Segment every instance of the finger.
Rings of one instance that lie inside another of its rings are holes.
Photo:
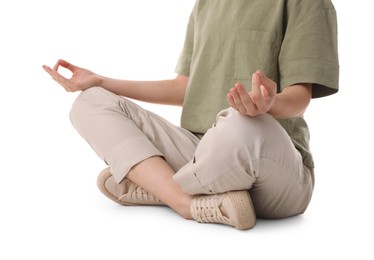
[[[260,84],[262,85],[261,90],[262,88],[262,93],[265,99],[269,99],[272,96],[276,94],[276,90],[277,86],[275,82],[269,78],[263,73],[260,71],[255,72],[257,73]]]
[[[253,116],[257,114],[257,110],[256,106],[252,100],[248,93],[242,84],[238,83],[232,89],[230,93],[232,93],[233,99],[240,113],[248,115]]]
[[[231,97],[231,100],[233,104],[233,108],[234,106],[238,111],[242,112],[242,111],[244,107],[243,107],[238,93],[237,92],[236,88],[234,87],[232,88],[231,88],[229,93]]]
[[[56,71],[52,70],[49,66],[44,65],[42,66],[43,68],[53,79],[57,81],[56,75]]]
[[[268,89],[264,86],[262,85],[260,86],[261,92],[262,97],[266,100],[264,101],[267,101],[269,100],[269,94],[270,96]]]
[[[75,71],[78,67],[62,59],[60,59],[59,62],[60,65],[65,68],[73,72],[74,72],[74,69]]]
[[[253,97],[257,97],[257,96],[261,95],[261,83],[259,77],[258,71],[256,71],[256,72],[252,74],[252,95]]]
[[[238,111],[239,111],[239,110],[235,103],[232,95],[230,94],[232,93],[228,93],[227,96],[227,100],[232,108],[233,108]]]
[[[51,71],[52,75],[56,81],[57,81],[61,84],[66,85],[68,84],[68,79],[67,79],[56,71],[54,70]]]
[[[237,88],[236,88],[238,84],[235,85],[235,86],[230,89],[230,94],[232,98],[233,106],[241,113],[245,114],[246,112],[246,110],[243,104],[239,94]]]
[[[57,71],[60,65],[60,60],[58,60],[55,65],[54,64],[53,70]]]
[[[257,72],[256,70],[256,74],[258,75],[260,81],[264,84],[268,86],[271,85],[275,84],[274,83],[271,79],[266,76],[262,71],[258,70]]]
[[[55,70],[51,70],[51,75],[54,80],[58,83],[65,88],[66,91],[70,92],[72,88],[71,83],[68,79],[63,76],[56,71]]]
[[[244,105],[248,103],[253,104],[253,102],[247,91],[243,85],[241,84],[236,84],[235,87],[239,95],[241,100]]]
[[[265,105],[266,101],[263,95],[263,91],[262,89],[263,87],[260,80],[260,76],[258,71],[252,75],[252,89],[251,96],[253,101],[258,108],[261,107],[263,107]]]
[[[72,92],[72,87],[71,89],[70,83],[67,79],[62,76],[56,71],[51,69],[49,66],[43,65],[42,67],[52,78],[54,80],[62,86],[66,91],[71,92]]]
[[[42,64],[42,68],[51,76],[52,76],[51,72],[52,70],[49,66],[43,65]]]

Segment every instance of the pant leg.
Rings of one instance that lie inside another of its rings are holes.
[[[74,126],[81,135],[91,146],[94,150],[110,167],[115,180],[119,183],[126,175],[133,166],[146,159],[155,156],[162,156],[171,166],[176,171],[191,159],[198,142],[198,138],[186,130],[182,128],[175,126],[153,113],[145,110],[129,100],[114,94],[100,87],[94,87],[86,90],[81,93],[73,104],[70,115],[71,120]]]
[[[256,117],[249,117],[241,115],[234,109],[230,108],[219,112],[215,126],[209,129],[200,142],[191,161],[177,172],[173,179],[187,192],[191,194],[203,193],[207,194],[220,193],[232,190],[249,189],[256,212],[259,217],[276,218],[285,217],[302,213],[306,208],[310,200],[313,188],[311,171],[304,167],[300,153],[295,148],[289,136],[279,123],[271,116],[267,114]]]

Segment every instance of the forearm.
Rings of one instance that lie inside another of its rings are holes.
[[[153,81],[135,81],[114,79],[100,76],[100,86],[118,95],[124,96],[130,98],[142,101],[153,103],[172,105],[182,105],[183,103],[186,86],[187,86],[188,78],[183,76],[178,76],[174,79],[167,80]]]
[[[294,85],[286,88],[280,93],[276,94],[274,101],[268,112],[268,113],[272,115],[276,118],[283,119],[296,117],[300,116],[304,113],[308,106],[310,102],[311,98],[311,84],[300,84]]]

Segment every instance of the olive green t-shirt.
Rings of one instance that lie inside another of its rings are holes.
[[[250,92],[251,89],[251,77],[254,72],[259,69],[278,84],[278,93],[288,86],[299,83],[312,83],[312,98],[326,96],[338,92],[339,69],[337,47],[337,28],[336,13],[333,5],[330,0],[197,0],[189,20],[185,41],[176,69],[176,73],[190,77],[182,111],[181,126],[201,137],[213,124],[219,111],[229,107],[226,96],[232,86],[237,82],[243,83]],[[309,132],[308,127],[303,117],[278,120],[290,136],[295,146],[300,152],[303,157],[304,164],[309,167],[314,167],[313,159],[309,147]]]

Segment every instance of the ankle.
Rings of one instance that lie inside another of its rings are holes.
[[[185,201],[180,201],[180,203],[175,207],[172,208],[182,217],[188,220],[192,220],[193,219],[191,211],[192,197],[190,198],[183,200]]]

